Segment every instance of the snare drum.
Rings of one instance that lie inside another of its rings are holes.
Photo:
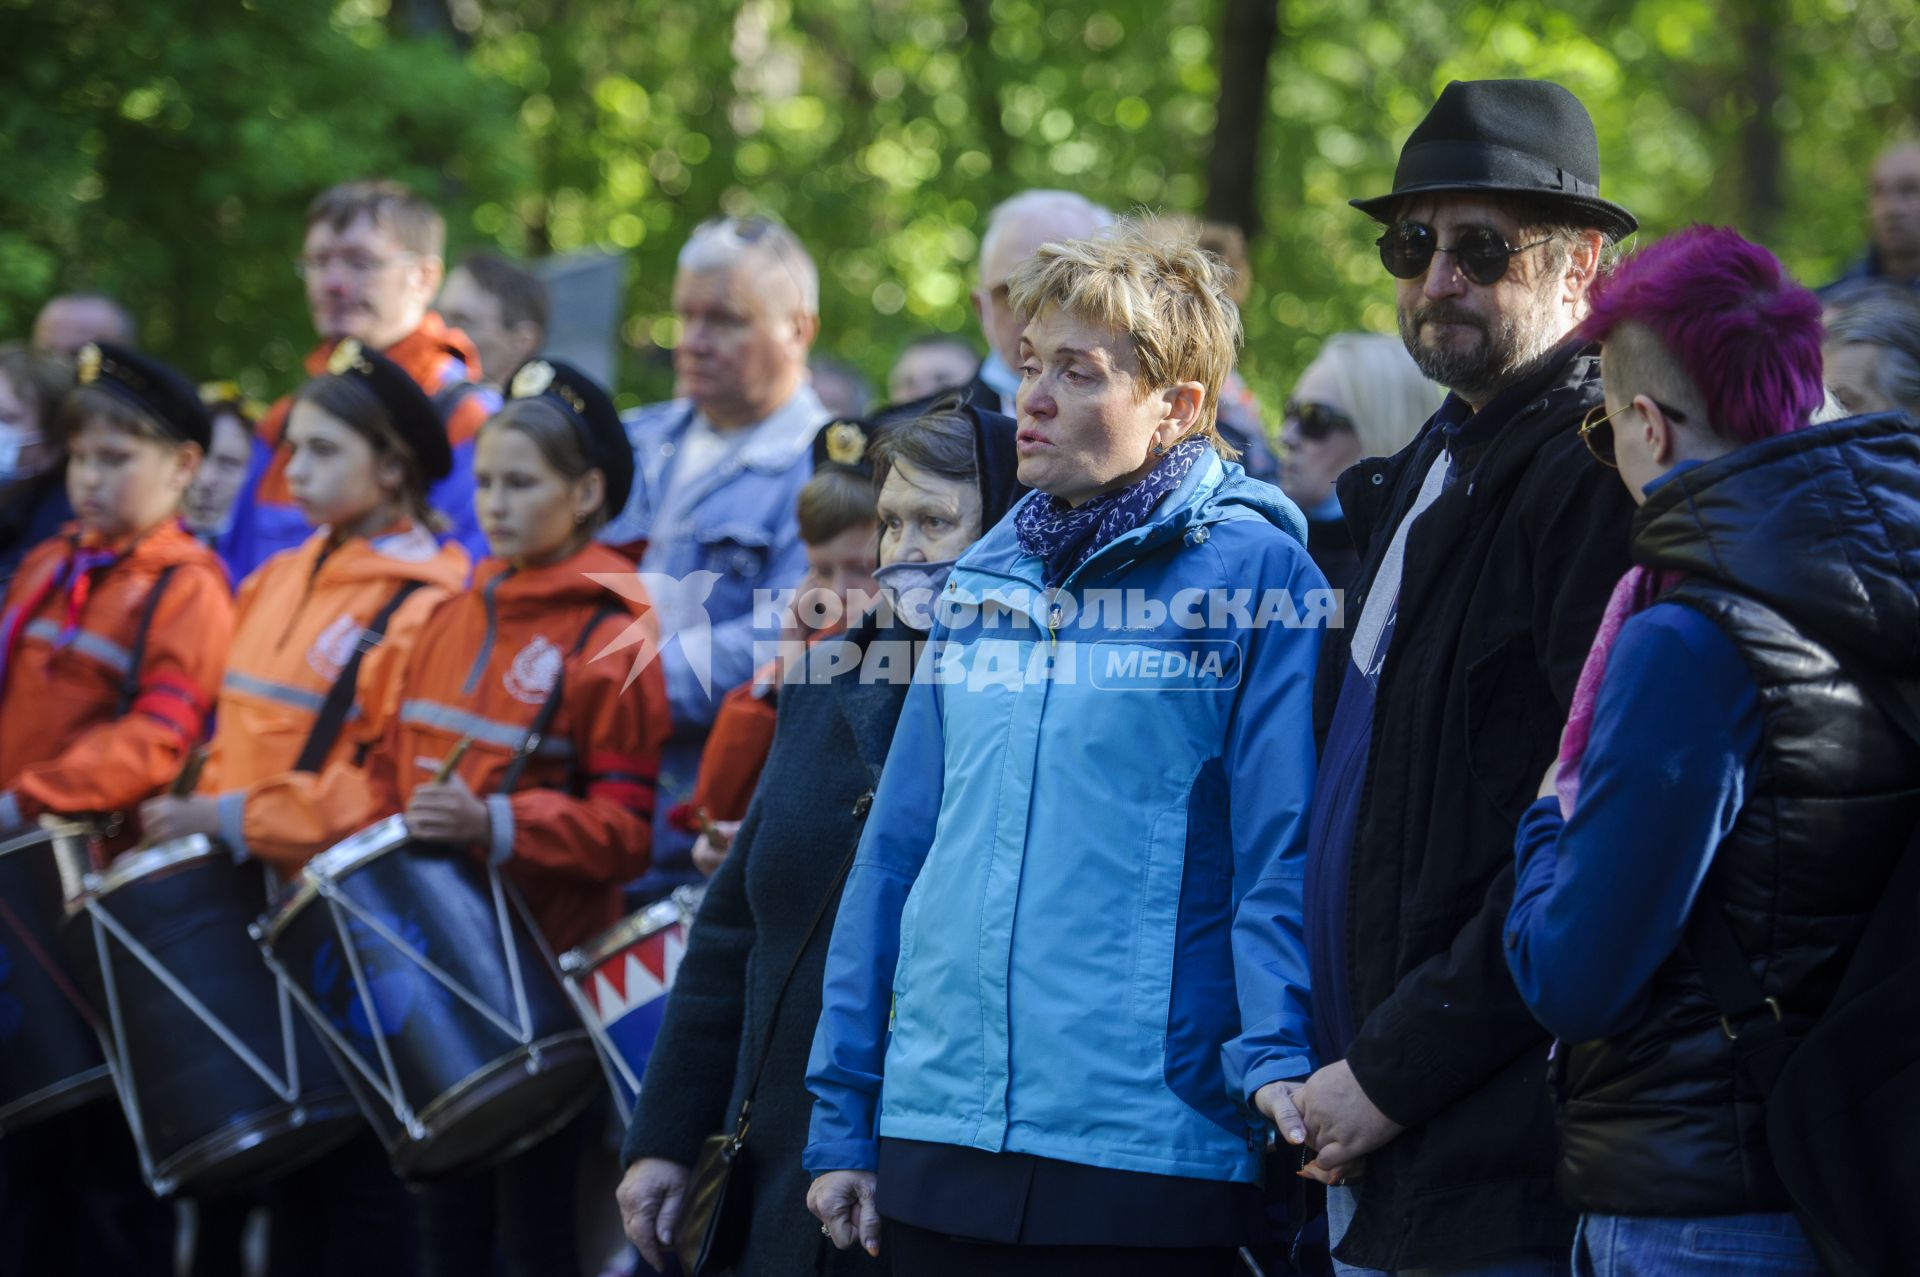
[[[596,1045],[624,1125],[630,1119],[649,1055],[656,1040],[703,888],[682,887],[666,900],[657,901],[562,957],[559,963],[569,989]]]
[[[194,835],[119,857],[105,873],[87,875],[68,930],[74,963],[105,1023],[101,1033],[145,1176],[157,1196],[180,1191],[202,1194],[261,1183],[315,1159],[363,1129],[363,1119],[337,1073],[260,960],[249,929],[266,902],[265,875],[258,865],[239,863],[203,836]]]
[[[593,1099],[594,1053],[524,906],[493,867],[482,867],[461,851],[415,841],[398,815],[374,825],[312,860],[260,935],[266,960],[320,1032],[402,1177],[424,1180],[468,1172],[511,1155],[559,1130]]]
[[[65,900],[79,891],[79,877],[86,867],[86,832],[75,825],[33,831],[0,843],[0,1137],[40,1120],[111,1093],[112,1079],[92,1024],[93,1012],[66,968],[61,932]]]

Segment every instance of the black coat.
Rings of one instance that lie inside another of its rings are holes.
[[[783,998],[779,985],[859,833],[855,802],[873,790],[908,688],[904,683],[860,683],[857,670],[832,682],[782,685],[772,749],[733,848],[708,887],[671,995],[623,1150],[626,1163],[652,1156],[691,1165],[705,1136],[733,1129],[768,1023],[774,1025],[746,1147],[751,1176],[752,1216],[745,1251],[732,1272],[743,1277],[795,1277],[820,1271],[852,1277],[876,1277],[886,1269],[857,1250],[833,1251],[804,1202],[810,1178],[800,1164],[812,1105],[804,1075],[821,1004],[822,971],[832,929],[831,908],[807,945]],[[815,664],[843,642],[913,641],[912,631],[863,629],[842,640],[823,640],[808,652]]]
[[[1503,958],[1503,925],[1512,895],[1515,827],[1553,757],[1576,680],[1611,590],[1626,569],[1631,503],[1616,473],[1595,462],[1575,433],[1580,418],[1601,397],[1597,354],[1568,347],[1525,387],[1534,396],[1488,439],[1463,431],[1455,479],[1420,519],[1407,545],[1398,617],[1377,695],[1371,751],[1354,842],[1345,915],[1348,993],[1360,1027],[1346,1058],[1365,1093],[1407,1131],[1370,1157],[1358,1190],[1358,1213],[1338,1252],[1349,1263],[1386,1269],[1452,1265],[1520,1249],[1565,1251],[1574,1217],[1554,1199],[1554,1116],[1545,1080],[1549,1039],[1522,1003]],[[1350,637],[1391,536],[1447,440],[1433,423],[1394,458],[1361,462],[1342,476],[1337,489],[1363,563],[1345,602],[1349,629],[1329,632],[1323,649],[1315,724],[1324,739],[1349,655]]]

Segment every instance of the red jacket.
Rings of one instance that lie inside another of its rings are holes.
[[[268,782],[255,788],[246,807],[244,837],[252,854],[285,867],[296,866],[379,818],[400,811],[464,737],[474,738],[457,772],[491,810],[494,846],[482,850],[503,863],[556,951],[572,947],[619,919],[621,887],[648,864],[659,751],[669,731],[664,682],[657,662],[649,661],[627,684],[633,651],[657,652],[658,638],[650,605],[628,600],[588,578],[589,573],[632,575],[632,565],[606,546],[593,545],[560,564],[523,572],[491,558],[477,568],[474,588],[443,603],[428,619],[407,657],[397,707],[384,736],[360,768],[337,762],[311,783]],[[494,792],[558,675],[563,678],[560,708],[512,796]],[[648,637],[643,646],[593,659],[632,624]],[[608,605],[621,614],[601,618],[577,656],[574,651],[587,625]]]
[[[192,746],[201,740],[232,636],[232,606],[223,568],[212,553],[173,519],[126,544],[96,543],[72,527],[30,552],[11,584],[0,620],[0,644],[12,636],[0,685],[0,764],[1,824],[22,823],[46,813],[77,815],[128,812],[175,781]],[[166,569],[173,569],[148,626],[137,667],[132,669],[138,629],[153,587]],[[134,690],[130,708],[121,708],[130,671]]]

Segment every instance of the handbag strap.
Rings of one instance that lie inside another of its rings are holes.
[[[323,701],[292,770],[297,772],[316,773],[321,770],[351,711],[356,697],[358,675],[366,654],[381,641],[398,609],[425,582],[418,580],[404,581],[360,632],[351,655],[340,671]]]
[[[546,698],[537,712],[527,732],[520,741],[496,790],[499,795],[509,795],[515,790],[530,759],[545,737],[560,706],[565,682],[565,668],[563,664]],[[597,609],[587,622],[569,653],[569,660],[579,656],[592,634],[604,620],[624,610],[618,605],[608,604]]]
[[[779,1008],[804,956],[835,902],[857,854],[862,830],[873,800],[873,790],[868,790],[854,801],[853,814],[857,823],[853,841],[822,898],[802,940],[795,949],[777,987],[766,1021],[759,1036],[754,1065],[732,1138],[732,1146],[737,1149],[744,1140],[750,1123],[752,1110],[770,1051]]]

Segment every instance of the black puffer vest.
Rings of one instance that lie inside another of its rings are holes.
[[[1697,609],[1724,629],[1745,658],[1759,693],[1764,725],[1758,773],[1734,827],[1717,851],[1694,908],[1722,910],[1764,991],[1778,1002],[1789,1038],[1802,1036],[1830,1001],[1854,945],[1920,815],[1920,752],[1863,693],[1848,671],[1870,667],[1878,678],[1910,682],[1920,671],[1920,438],[1898,417],[1869,417],[1812,428],[1752,446],[1682,474],[1655,490],[1633,524],[1635,561],[1689,574],[1665,599]],[[1767,1150],[1762,1096],[1740,1079],[1721,1018],[1684,944],[1656,973],[1645,1019],[1618,1037],[1562,1046],[1559,1190],[1568,1204],[1584,1212],[1695,1216],[1788,1209]]]

